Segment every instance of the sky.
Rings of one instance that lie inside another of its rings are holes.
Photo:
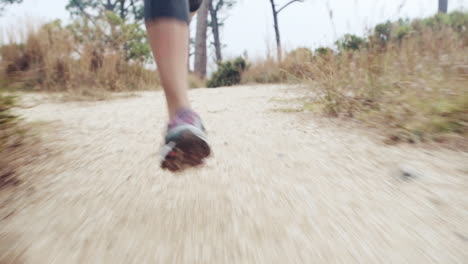
[[[403,17],[412,18],[429,16],[437,12],[437,0],[305,0],[305,3],[296,3],[283,10],[279,15],[279,19],[282,42],[285,50],[289,50],[299,47],[309,47],[314,49],[321,46],[331,46],[336,39],[347,33],[362,35],[370,28],[378,23]],[[261,57],[274,52],[275,48],[275,39],[270,0],[238,0],[237,4],[228,13],[222,32],[223,42],[226,46],[223,51],[225,58],[234,57],[246,53],[252,58]],[[69,14],[65,9],[68,0],[24,0],[22,4],[8,6],[0,18],[0,28],[8,30],[15,29],[24,21],[46,21],[59,18],[66,22],[70,20]],[[468,10],[468,0],[449,0],[449,10]],[[279,6],[290,0],[275,0]],[[330,9],[333,14],[333,19],[329,19]],[[192,29],[196,28],[193,22]]]

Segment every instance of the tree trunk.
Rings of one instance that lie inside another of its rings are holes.
[[[278,11],[277,13],[276,6],[274,0],[270,0],[272,8],[273,15],[274,21],[274,26],[276,38],[277,52],[277,57],[278,61],[281,61],[282,59],[282,55],[281,40],[279,28],[278,15]]]
[[[211,0],[205,0],[201,6],[197,14],[197,23],[195,45],[195,61],[194,70],[195,74],[202,78],[206,78],[207,66],[207,38],[208,16],[208,4],[210,4]]]
[[[120,16],[124,21],[126,17],[125,2],[126,0],[120,0]]]
[[[112,3],[111,0],[107,0],[107,4],[104,4],[104,8],[108,11],[113,11],[115,6],[115,3]]]
[[[216,58],[216,62],[218,63],[222,61],[222,46],[220,38],[219,26],[218,15],[218,10],[214,8],[212,4],[212,0],[208,0],[209,3],[210,1],[209,8],[211,20],[211,25],[214,42]]]
[[[441,13],[447,13],[448,9],[448,0],[439,0],[439,6],[438,11]]]

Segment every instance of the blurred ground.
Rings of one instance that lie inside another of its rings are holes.
[[[468,263],[468,153],[445,150],[423,149],[407,146],[386,146],[357,130],[306,115],[276,111],[281,106],[273,98],[295,98],[300,91],[279,86],[257,86],[220,89],[198,89],[191,92],[194,106],[204,118],[215,154],[204,168],[175,175],[159,170],[158,154],[166,119],[164,99],[160,92],[139,93],[137,97],[90,103],[43,103],[20,111],[27,120],[51,126],[43,136],[44,150],[55,154],[41,156],[21,169],[18,176],[24,184],[0,192],[0,263],[422,263]]]

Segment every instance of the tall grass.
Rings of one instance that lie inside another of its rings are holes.
[[[339,56],[333,56],[326,60],[320,59],[309,67],[312,74],[307,80],[320,92],[319,98],[328,113],[335,115],[343,114],[352,117],[356,117],[388,126],[397,130],[399,134],[413,134],[422,139],[429,134],[436,134],[444,132],[453,132],[466,134],[466,119],[462,113],[468,110],[467,90],[468,84],[467,72],[468,62],[468,53],[464,41],[449,28],[439,31],[425,30],[417,36],[405,38],[401,42],[388,45],[382,53],[376,47],[359,51],[344,52]]]
[[[83,90],[128,91],[142,89],[154,88],[159,86],[159,81],[155,72],[145,69],[145,59],[138,52],[148,54],[149,52],[142,43],[144,36],[140,30],[132,25],[127,25],[121,21],[116,21],[114,17],[110,15],[95,23],[85,20],[78,20],[67,26],[62,26],[59,20],[42,26],[38,29],[29,28],[26,32],[23,40],[18,42],[11,42],[0,47],[0,76],[3,86],[15,89],[30,89],[44,91],[70,91]]]
[[[310,86],[316,93],[314,110],[318,106],[326,113],[336,116],[343,116],[355,118],[384,129],[394,141],[406,140],[410,141],[441,140],[447,135],[460,135],[466,139],[468,132],[468,13],[455,12],[448,15],[439,15],[426,19],[410,21],[401,20],[393,23],[388,22],[377,26],[372,34],[366,38],[349,36],[337,42],[337,50],[320,50],[311,56],[304,56],[304,52],[294,60],[294,52],[289,54],[290,58],[280,63],[273,63],[269,60],[251,66],[245,77],[249,80],[258,80],[266,72],[277,72],[273,77],[268,77],[268,81],[287,82],[284,72]]]
[[[261,84],[270,83],[276,83],[285,82],[285,78],[282,72],[283,71],[280,66],[273,57],[268,57],[265,59],[258,59],[252,62],[248,68],[248,70],[243,73],[242,76],[241,82],[245,84],[252,83],[263,83]]]
[[[305,67],[313,61],[313,52],[307,48],[299,48],[283,55],[284,59],[278,63],[273,56],[267,56],[266,59],[258,59],[250,64],[247,71],[242,75],[242,83],[296,83],[301,81],[307,74]]]
[[[5,96],[0,93],[0,190],[7,184],[12,182],[10,165],[9,162],[11,160],[10,155],[11,154],[7,152],[9,148],[18,144],[20,136],[17,125],[18,118],[12,114],[11,110],[15,104],[15,98],[11,96]]]
[[[17,118],[16,116],[12,114],[11,110],[13,107],[15,103],[15,98],[11,96],[5,96],[0,94],[0,146],[0,150],[4,142],[7,135],[6,132],[9,129],[16,123]]]

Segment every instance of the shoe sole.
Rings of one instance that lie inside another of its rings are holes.
[[[211,150],[206,140],[189,130],[186,130],[179,133],[179,134],[175,140],[171,141],[164,146],[162,156],[161,168],[174,172],[185,170],[185,169],[202,165],[205,158],[211,155]]]

